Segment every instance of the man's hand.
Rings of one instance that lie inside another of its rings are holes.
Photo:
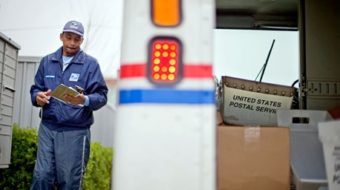
[[[66,95],[65,94],[65,98],[66,102],[67,102],[74,105],[79,105],[79,104],[83,105],[85,102],[85,98],[84,94],[80,94],[76,96]]]
[[[48,91],[42,92],[42,91],[37,93],[36,100],[37,104],[42,107],[46,104],[50,103],[49,102],[49,101],[51,94],[51,90],[49,89]]]

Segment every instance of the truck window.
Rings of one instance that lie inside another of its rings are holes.
[[[244,30],[222,29],[214,29],[214,74],[219,81],[223,75],[251,80],[255,80],[266,60],[273,41],[275,38],[275,41],[261,82],[265,82],[290,86],[299,78],[299,35],[298,31],[283,31],[261,30]],[[260,77],[256,79],[259,81]]]

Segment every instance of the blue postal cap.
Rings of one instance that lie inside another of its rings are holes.
[[[63,32],[71,32],[79,35],[82,36],[84,35],[84,28],[82,24],[80,22],[72,20],[72,21],[67,22],[64,27],[63,30]]]

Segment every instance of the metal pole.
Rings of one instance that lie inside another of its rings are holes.
[[[266,61],[263,67],[261,68],[263,69],[261,75],[259,82],[261,82],[264,74],[265,72],[266,67],[270,56],[271,54],[271,52],[273,48],[275,41],[275,40],[274,38],[269,52],[267,56]]]

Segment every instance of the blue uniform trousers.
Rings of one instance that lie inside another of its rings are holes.
[[[55,185],[60,190],[77,190],[82,189],[82,180],[89,157],[90,149],[90,129],[68,130],[52,130],[41,124],[40,125],[38,136],[38,147],[36,164],[35,165],[31,190],[53,190]]]

